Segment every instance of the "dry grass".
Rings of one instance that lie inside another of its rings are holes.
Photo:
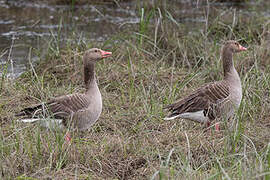
[[[187,34],[185,27],[180,27],[170,18],[160,19],[160,23],[150,23],[144,20],[135,31],[113,38],[119,41],[109,41],[97,46],[113,50],[113,58],[100,61],[97,67],[97,74],[100,88],[103,98],[104,108],[101,116],[97,123],[89,131],[82,134],[75,133],[71,145],[65,144],[63,137],[65,132],[52,132],[41,128],[35,124],[19,124],[14,116],[14,112],[28,105],[43,101],[57,95],[83,91],[83,87],[80,82],[81,77],[81,53],[88,45],[73,46],[60,50],[59,54],[49,51],[46,57],[33,69],[14,81],[4,78],[1,84],[0,111],[1,117],[0,154],[0,172],[3,179],[64,179],[121,179],[269,179],[270,175],[270,115],[269,111],[270,95],[269,47],[265,46],[269,41],[267,35],[270,31],[267,23],[261,17],[253,18],[237,17],[238,22],[234,27],[230,26],[229,18],[216,17],[209,20],[209,25],[205,32],[195,31],[191,34]],[[238,39],[242,38],[241,43],[249,46],[249,51],[235,56],[235,63],[242,79],[243,93],[243,100],[240,108],[234,119],[222,125],[222,130],[219,134],[212,132],[213,136],[204,132],[201,125],[185,120],[163,121],[164,114],[163,106],[170,103],[206,82],[222,79],[221,64],[218,60],[221,42],[227,39]],[[153,11],[152,19],[156,21],[160,16],[157,11]],[[248,32],[238,30],[246,27],[250,28]],[[144,12],[146,20],[149,12]],[[223,25],[229,23],[227,27]]]

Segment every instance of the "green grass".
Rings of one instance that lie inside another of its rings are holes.
[[[1,79],[0,114],[0,176],[4,179],[60,179],[135,179],[270,179],[270,126],[269,122],[270,84],[270,61],[267,34],[270,28],[263,17],[258,16],[250,18],[234,15],[233,10],[228,10],[226,15],[221,12],[219,16],[209,15],[207,26],[203,27],[203,32],[198,29],[188,34],[188,27],[176,23],[172,13],[157,4],[153,9],[140,7],[138,12],[141,16],[140,24],[131,30],[126,31],[101,44],[84,44],[79,40],[75,43],[68,42],[66,48],[60,48],[58,39],[52,37],[45,57],[35,66],[31,66],[30,70],[14,81],[7,78],[4,73]],[[24,107],[47,100],[52,97],[64,94],[83,91],[82,78],[82,54],[84,49],[95,46],[113,51],[113,57],[99,62],[96,68],[99,86],[102,94],[104,107],[100,119],[87,133],[73,133],[73,139],[71,145],[64,143],[65,132],[58,132],[48,131],[34,124],[19,124],[13,113]],[[229,39],[240,39],[241,44],[248,45],[249,50],[235,56],[235,64],[241,77],[243,90],[243,99],[240,107],[234,118],[226,123],[222,123],[223,128],[220,134],[212,132],[213,136],[203,130],[201,125],[186,120],[162,121],[165,115],[164,106],[189,93],[204,83],[222,79],[222,72],[219,52],[222,42]],[[41,54],[36,49],[31,49],[29,56],[29,63],[32,56]],[[237,21],[233,25],[232,20],[229,16],[235,16]]]

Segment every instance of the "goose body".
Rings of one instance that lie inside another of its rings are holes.
[[[170,114],[163,119],[167,120],[171,120],[176,118],[180,118],[187,119],[201,123],[208,123],[218,118],[224,118],[226,119],[231,117],[239,106],[242,98],[242,92],[241,81],[239,76],[234,66],[232,57],[234,53],[247,50],[243,47],[236,41],[227,41],[224,45],[222,49],[222,56],[224,75],[224,79],[220,81],[208,83],[201,87],[196,90],[189,95],[166,107],[165,108],[169,110]]]
[[[111,56],[111,52],[107,52],[96,48],[94,48],[85,52],[83,57],[84,65],[84,82],[86,86],[86,93],[76,93],[68,95],[64,95],[59,97],[54,98],[48,102],[35,105],[24,109],[19,112],[16,116],[22,116],[21,122],[31,122],[40,121],[42,125],[47,127],[52,126],[60,126],[60,128],[64,126],[71,126],[81,131],[87,130],[91,126],[97,121],[102,111],[102,98],[97,84],[94,70],[96,61],[103,58]]]

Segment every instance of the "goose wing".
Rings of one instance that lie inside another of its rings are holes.
[[[45,103],[38,104],[31,107],[26,108],[22,110],[17,114],[15,115],[20,116],[33,116],[31,117],[37,116],[41,114],[46,115],[44,116],[52,115],[56,118],[64,118],[76,112],[84,109],[88,107],[90,103],[90,101],[88,97],[84,94],[75,93],[75,94],[61,96],[53,99]]]
[[[220,108],[229,98],[230,93],[228,84],[224,81],[219,81],[217,82],[210,83],[196,90],[188,96],[183,98],[176,102],[166,107],[165,108],[169,110],[171,113],[167,116],[168,118],[176,116],[180,114],[186,113],[190,113],[194,112],[203,111],[205,117],[207,113],[209,119],[213,120],[214,119],[218,116]]]

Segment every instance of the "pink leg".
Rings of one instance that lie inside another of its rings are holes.
[[[219,132],[220,130],[219,122],[218,121],[215,125],[215,128],[216,132]]]
[[[209,120],[206,124],[207,131],[209,132],[209,136],[213,136],[212,135],[210,127],[211,123]]]
[[[68,131],[65,136],[65,138],[66,142],[70,143],[71,141],[71,135]]]
[[[206,125],[207,125],[207,128],[209,128],[211,124],[209,120]]]

